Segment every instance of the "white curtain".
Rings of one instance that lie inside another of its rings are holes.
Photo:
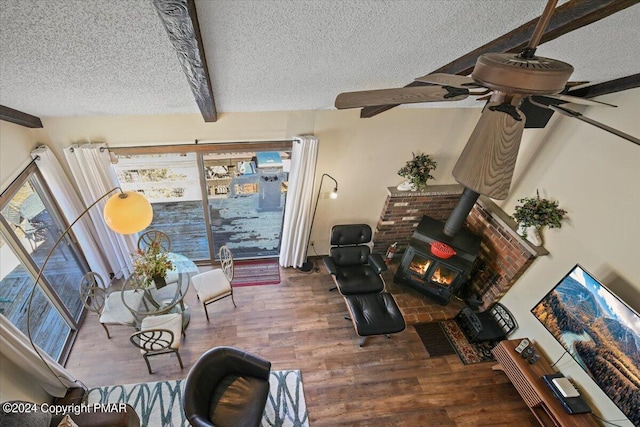
[[[295,138],[292,149],[291,160],[291,169],[289,174],[287,198],[284,215],[279,262],[282,267],[301,267],[306,258],[309,234],[311,227],[312,217],[313,190],[317,158],[318,139],[313,136],[301,136]]]
[[[46,146],[41,146],[32,151],[31,155],[36,161],[37,166],[68,222],[72,223],[81,215],[85,208],[76,191],[73,187],[53,152]],[[108,278],[111,271],[102,251],[100,241],[90,217],[86,215],[74,225],[72,229],[92,271],[99,273],[103,278]]]
[[[56,397],[64,397],[68,388],[77,387],[81,384],[62,366],[55,361],[42,350],[39,347],[38,350],[43,359],[40,358],[32,346],[28,338],[8,320],[5,316],[0,314],[0,349],[3,355],[20,367],[38,384],[50,395]],[[47,368],[42,359],[46,361],[51,370]]]
[[[115,187],[119,187],[119,183],[114,170],[111,165],[110,156],[105,143],[89,143],[81,145],[76,144],[64,149],[64,153],[83,200],[87,206],[93,203]],[[131,254],[136,250],[136,235],[123,235],[113,232],[106,224],[102,216],[102,212],[107,199],[103,199],[89,213],[94,223],[107,260],[112,272],[119,272],[125,267],[130,268],[132,264]]]

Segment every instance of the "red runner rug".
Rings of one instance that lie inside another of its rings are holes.
[[[280,284],[280,274],[278,260],[254,260],[252,261],[234,261],[234,275],[232,283],[233,287],[251,286]]]

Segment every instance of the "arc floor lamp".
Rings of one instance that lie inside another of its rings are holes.
[[[153,218],[153,211],[150,203],[145,197],[138,193],[130,191],[124,191],[119,187],[115,187],[107,192],[90,205],[62,232],[49,251],[38,271],[28,299],[26,325],[28,338],[33,349],[52,374],[62,382],[40,352],[32,337],[31,330],[31,306],[38,284],[42,277],[46,266],[59,244],[71,230],[73,226],[99,202],[110,196],[103,209],[103,218],[110,229],[119,234],[132,234],[143,230],[149,226]],[[117,189],[119,192],[111,195]]]
[[[320,183],[317,195],[314,209],[311,224],[307,241],[307,245],[309,245],[310,240],[315,218],[316,213],[321,193],[323,181],[326,176],[333,181],[335,185],[332,191],[329,196],[332,199],[336,199],[338,196],[338,184],[337,180],[328,174],[324,173],[321,177]],[[312,270],[314,266],[314,263],[308,260],[308,254],[305,258],[305,262],[299,268],[300,272],[301,271],[307,272]]]

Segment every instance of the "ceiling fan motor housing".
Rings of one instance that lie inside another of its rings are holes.
[[[478,59],[471,76],[474,80],[491,89],[514,94],[553,94],[561,92],[564,88],[574,69],[570,64],[557,60],[543,57],[523,58],[518,54],[510,53],[491,53],[481,55]]]

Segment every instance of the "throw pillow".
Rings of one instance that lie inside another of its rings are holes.
[[[64,417],[58,425],[58,427],[78,427],[78,426],[73,420],[70,416],[69,414],[68,414],[64,416]]]

